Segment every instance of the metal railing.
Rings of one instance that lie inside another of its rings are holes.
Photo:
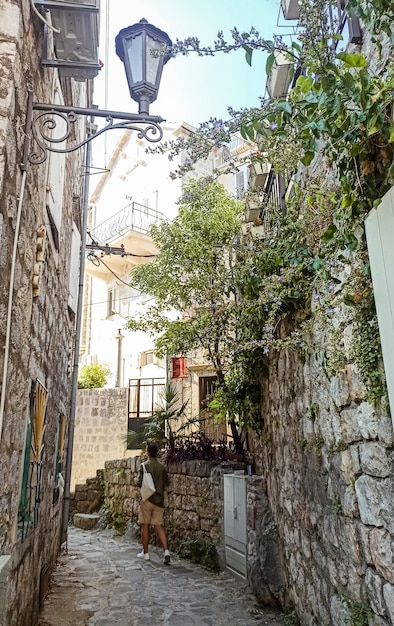
[[[128,441],[127,449],[140,449],[144,436],[144,428],[153,415],[156,408],[160,403],[160,394],[165,388],[165,378],[143,378],[139,379],[129,379],[128,407],[128,432],[134,434]]]
[[[114,215],[92,229],[90,234],[94,241],[103,244],[108,244],[114,241],[128,232],[132,230],[142,233],[148,233],[150,227],[154,224],[159,224],[167,219],[163,213],[132,201],[131,203]]]

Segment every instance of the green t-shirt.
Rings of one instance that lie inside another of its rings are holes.
[[[149,499],[150,502],[155,505],[164,508],[164,496],[165,488],[168,483],[168,473],[165,466],[155,458],[150,458],[145,464],[146,470],[151,473],[155,485],[156,491]],[[143,469],[141,464],[139,475],[139,479],[138,483],[140,487],[142,483]]]

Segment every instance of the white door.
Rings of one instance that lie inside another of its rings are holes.
[[[246,558],[247,536],[246,513],[246,484],[247,476],[243,475],[229,474],[224,474],[224,526],[226,566],[234,573],[246,579]]]
[[[394,248],[393,244],[394,236],[394,187],[386,193],[377,209],[372,209],[365,222],[367,242],[370,261],[374,295],[378,321],[387,386],[392,418],[394,424],[394,300]]]

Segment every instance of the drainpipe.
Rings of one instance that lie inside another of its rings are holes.
[[[119,388],[123,386],[122,382],[122,342],[124,338],[124,337],[121,332],[121,329],[118,329],[118,334],[116,335],[116,339],[118,343],[117,352],[117,370],[115,388]]]
[[[8,303],[4,352],[2,386],[0,400],[0,440],[1,442],[2,429],[4,416],[5,400],[7,391],[8,362],[9,358],[10,340],[12,316],[13,296],[15,273],[16,257],[17,253],[21,219],[27,172],[25,166],[22,172],[22,177],[20,189],[15,229],[11,264],[8,294]]]
[[[72,384],[69,431],[66,465],[65,470],[65,481],[63,503],[61,537],[60,546],[67,541],[70,504],[70,490],[73,450],[75,425],[77,393],[78,387],[78,373],[82,317],[82,310],[84,286],[85,257],[86,243],[88,210],[89,188],[89,169],[91,162],[91,143],[89,142],[85,148],[84,171],[84,180],[82,202],[82,226],[80,256],[80,264],[78,294],[76,318],[74,349],[74,357],[72,377]]]

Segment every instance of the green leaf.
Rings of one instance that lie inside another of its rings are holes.
[[[332,72],[337,75],[339,74],[339,71],[337,66],[333,63],[328,62],[326,65],[326,69],[331,72]]]
[[[355,297],[350,294],[345,294],[343,299],[344,303],[348,306],[356,306],[356,303],[354,298]]]
[[[342,208],[346,208],[350,207],[353,203],[353,196],[349,195],[345,195],[342,199],[342,200],[341,204]]]
[[[249,141],[254,141],[255,139],[255,131],[253,125],[248,125],[246,126],[242,126],[241,129],[241,135],[245,138],[251,140]]]
[[[321,237],[321,240],[326,243],[332,240],[335,235],[336,234],[338,229],[337,228],[333,223],[331,223]]]
[[[363,146],[355,144],[357,145],[352,145],[349,150],[349,154],[351,157],[355,157],[362,151],[362,147]]]
[[[351,73],[350,72],[346,72],[343,76],[343,81],[346,87],[351,90],[352,89],[354,88],[355,82],[355,81]]]
[[[276,49],[275,46],[274,42],[270,40],[264,40],[264,42],[266,49],[273,53],[274,53]]]
[[[367,70],[364,69],[360,71],[359,76],[361,84],[365,92],[368,90],[371,84],[371,76]]]
[[[301,53],[302,52],[302,48],[301,45],[296,42],[292,42],[291,47]]]
[[[392,124],[390,128],[390,130],[389,143],[390,143],[394,142],[394,124]]]
[[[351,67],[367,67],[367,62],[364,56],[360,54],[352,54],[345,52],[341,52],[337,54],[337,58],[343,61],[347,65]]]
[[[267,76],[270,76],[272,69],[273,66],[275,61],[275,57],[273,53],[269,55],[266,62],[266,72]]]
[[[309,92],[313,84],[313,79],[309,77],[300,76],[297,80],[296,84],[296,88],[300,90],[303,94],[305,94]]]
[[[306,151],[304,155],[300,160],[303,165],[310,165],[312,162],[315,155],[315,153],[313,152],[308,152],[310,151],[307,152]]]
[[[388,177],[392,179],[394,179],[394,162],[393,162],[388,171]]]
[[[252,59],[253,49],[249,46],[247,44],[243,44],[242,48],[245,50],[245,57],[246,61],[250,67],[252,64]]]
[[[277,109],[284,111],[290,114],[292,113],[292,109],[291,105],[288,101],[284,100],[280,100],[277,104]]]
[[[310,165],[315,155],[315,152],[309,151],[308,150],[300,160],[306,166]]]
[[[358,241],[354,234],[349,232],[348,234],[347,232],[344,238],[346,247],[350,250],[353,251],[357,249],[358,245]]]

